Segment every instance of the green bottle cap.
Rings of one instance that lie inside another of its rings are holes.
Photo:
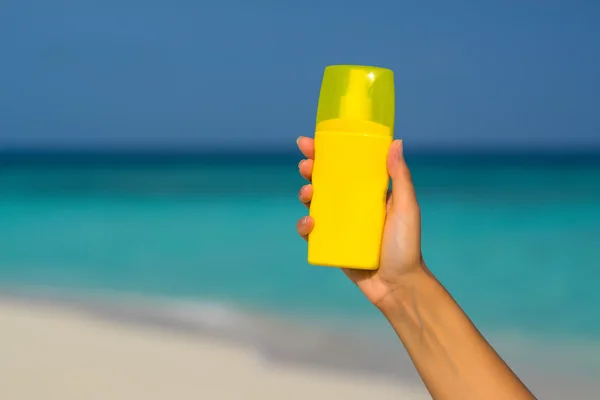
[[[324,73],[319,100],[317,115],[317,124],[329,120],[336,119],[365,122],[374,122],[387,127],[392,134],[394,128],[395,106],[394,74],[392,70],[373,66],[343,65],[333,65],[327,67]]]

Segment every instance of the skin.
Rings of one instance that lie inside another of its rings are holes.
[[[409,169],[404,159],[402,140],[397,140],[392,143],[388,154],[387,169],[392,181],[392,192],[388,198],[386,219],[383,236],[379,270],[373,271],[343,269],[344,273],[354,282],[370,302],[382,312],[405,347],[430,394],[434,400],[482,400],[515,400],[536,399],[533,395],[489,344],[447,291],[426,266],[421,253],[421,220],[419,207]],[[297,142],[300,150],[306,158],[299,163],[299,173],[310,182],[315,151],[313,139],[301,136]],[[300,219],[297,224],[298,232],[306,241],[316,222],[309,215]],[[313,192],[311,183],[301,187],[298,199],[309,208]]]

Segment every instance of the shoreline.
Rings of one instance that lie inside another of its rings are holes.
[[[0,298],[0,326],[4,340],[0,342],[0,372],[3,382],[0,386],[0,397],[26,399],[50,398],[75,399],[130,399],[135,398],[154,399],[177,398],[252,399],[285,399],[328,398],[360,399],[367,398],[410,400],[428,398],[423,389],[392,382],[388,379],[350,371],[310,367],[301,363],[275,362],[261,351],[242,343],[235,343],[228,339],[174,330],[154,321],[154,329],[145,323],[115,319],[87,307],[60,305],[56,302],[41,304],[39,299]]]
[[[352,332],[334,325],[323,326],[315,321],[298,320],[294,318],[283,319],[274,315],[236,309],[212,302],[197,302],[165,298],[85,292],[84,296],[74,292],[42,291],[0,291],[0,307],[25,307],[37,313],[67,311],[78,317],[116,324],[122,327],[157,331],[198,340],[218,340],[224,343],[253,349],[264,360],[277,365],[302,365],[313,368],[357,373],[395,381],[399,379],[418,386],[423,386],[408,356],[391,330],[387,337],[378,332],[375,340],[364,331]]]
[[[375,340],[355,332],[344,332],[258,314],[243,313],[214,304],[127,296],[83,296],[55,291],[0,291],[0,330],[13,333],[14,338],[1,353],[25,354],[34,361],[38,356],[31,350],[37,348],[44,353],[59,346],[38,333],[34,342],[30,334],[33,326],[58,333],[68,342],[81,339],[72,331],[92,326],[98,327],[87,330],[83,338],[92,343],[102,343],[110,334],[113,348],[125,353],[147,342],[153,342],[152,348],[163,348],[169,355],[203,367],[227,356],[232,365],[239,365],[241,375],[253,373],[260,376],[251,386],[260,393],[263,385],[277,384],[270,375],[275,372],[283,374],[278,380],[296,382],[300,388],[306,383],[336,386],[333,397],[348,398],[343,386],[354,383],[371,391],[381,389],[381,399],[392,393],[399,399],[428,398],[412,364],[402,347],[392,335],[379,337]],[[567,360],[551,354],[546,354],[542,345],[538,350],[524,341],[509,353],[505,351],[506,343],[498,346],[499,351],[525,382],[542,399],[583,399],[598,396],[600,387],[593,379],[594,374],[591,369],[588,378],[574,372],[571,377],[565,371],[574,371]],[[70,369],[68,359],[76,355],[65,352],[66,358],[49,369],[39,369],[33,376],[41,377]],[[185,346],[199,348],[195,358],[166,349],[172,346]],[[512,362],[511,358],[533,355],[547,355],[546,361],[539,359],[529,364]],[[579,350],[592,360],[600,345],[582,343]],[[0,374],[12,375],[11,360],[0,362]],[[90,360],[100,357],[97,349],[83,348],[74,353],[84,352]],[[96,367],[109,371],[122,361],[105,361]],[[127,360],[133,368],[148,368],[132,360]],[[225,368],[216,374],[221,377],[231,375]],[[166,375],[177,373],[162,366]],[[202,390],[193,385],[190,381],[188,390]],[[20,325],[24,321],[32,327],[26,329]],[[211,398],[233,398],[217,394]],[[204,353],[213,354],[208,361]],[[154,380],[147,372],[146,379]],[[180,379],[164,377],[168,381]],[[564,354],[572,353],[566,348]]]

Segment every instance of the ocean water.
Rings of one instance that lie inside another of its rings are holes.
[[[307,212],[297,200],[297,191],[303,183],[296,170],[300,155],[177,155],[27,154],[0,154],[0,285],[5,290],[35,291],[39,287],[65,293],[108,293],[184,301],[197,306],[211,304],[219,310],[260,312],[292,320],[306,320],[386,331],[388,325],[337,269],[308,266],[306,259],[306,244],[295,234],[295,222]],[[537,344],[550,343],[540,353],[557,351],[559,342],[567,354],[587,356],[587,364],[600,360],[597,344],[600,333],[600,156],[520,155],[408,155],[423,215],[423,251],[426,262],[486,336],[520,338]]]

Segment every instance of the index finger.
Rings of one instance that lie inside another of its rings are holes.
[[[300,136],[297,140],[298,147],[303,154],[307,159],[314,159],[314,141],[313,139],[308,137]]]

